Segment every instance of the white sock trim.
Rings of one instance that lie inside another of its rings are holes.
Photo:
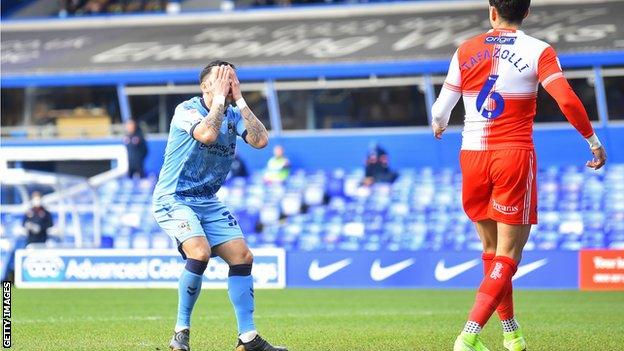
[[[177,333],[181,331],[186,329],[190,329],[190,326],[178,326],[176,325],[174,329],[174,332]]]
[[[468,321],[465,326],[463,330],[463,332],[469,333],[476,334],[480,333],[481,330],[481,326],[477,323],[473,321]]]
[[[256,330],[252,330],[241,334],[240,333],[239,338],[243,343],[247,343],[253,340],[258,334]]]
[[[515,317],[512,317],[512,318],[505,320],[501,320],[501,321],[503,332],[511,332],[515,331],[519,329],[519,326],[516,320],[515,321]]]

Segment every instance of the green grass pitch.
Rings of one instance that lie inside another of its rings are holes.
[[[257,290],[256,295],[256,321],[260,332],[272,342],[289,346],[291,351],[390,350],[451,350],[454,339],[463,326],[475,292],[466,290],[318,290],[289,289],[285,290]],[[35,290],[13,289],[13,350],[167,350],[174,322],[177,299],[177,290],[104,290]],[[624,292],[593,293],[573,291],[517,291],[516,295],[516,313],[524,329],[530,350],[624,350]],[[191,345],[193,351],[232,350],[235,342],[235,321],[225,290],[203,290],[194,312]],[[498,320],[495,316],[484,330],[484,340],[491,350],[503,350],[501,343],[502,337]]]

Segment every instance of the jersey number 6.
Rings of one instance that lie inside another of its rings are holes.
[[[497,75],[490,75],[487,80],[484,84],[479,93],[476,100],[476,107],[483,117],[490,119],[494,119],[501,115],[504,109],[505,102],[501,94],[495,92],[491,92],[494,85],[499,76]],[[488,97],[489,96],[495,103],[495,107],[493,110],[489,110],[484,105]]]

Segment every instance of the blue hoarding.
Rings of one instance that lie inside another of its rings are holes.
[[[479,252],[391,252],[387,251],[367,252],[336,251],[330,252],[286,252],[282,249],[255,249],[253,274],[256,288],[300,287],[305,288],[474,288],[482,280],[482,264]],[[18,250],[16,254],[16,283],[18,287],[44,288],[117,287],[129,288],[152,287],[176,288],[178,279],[185,264],[176,252],[167,250],[74,250]],[[578,289],[579,265],[578,251],[530,251],[525,253],[514,279],[515,286],[521,288]],[[223,288],[227,287],[228,265],[218,258],[211,261],[204,275],[204,288]]]
[[[179,276],[185,264],[177,252],[168,250],[104,250],[100,249],[88,250],[75,249],[65,250],[17,250],[16,255],[16,274],[15,279],[17,287],[50,288],[59,287],[63,288],[78,287],[110,288],[119,287],[152,287],[177,288]],[[256,288],[285,288],[285,254],[283,249],[253,249],[255,259],[252,273]],[[204,274],[203,288],[226,288],[229,268],[225,262],[217,258],[211,260]]]
[[[287,254],[287,281],[289,287],[384,288],[473,288],[479,284],[483,275],[483,269],[479,252],[321,252],[317,253],[305,252],[293,252]],[[515,286],[522,288],[578,288],[578,251],[530,251],[525,253],[514,279]]]

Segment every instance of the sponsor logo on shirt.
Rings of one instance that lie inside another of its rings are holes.
[[[199,149],[205,149],[208,154],[214,155],[219,157],[223,157],[227,158],[234,155],[235,151],[236,144],[234,143],[226,144],[218,143],[219,142],[208,145],[200,144]]]
[[[484,43],[487,44],[510,45],[514,45],[515,43],[516,37],[502,36],[486,36],[485,39]]]

